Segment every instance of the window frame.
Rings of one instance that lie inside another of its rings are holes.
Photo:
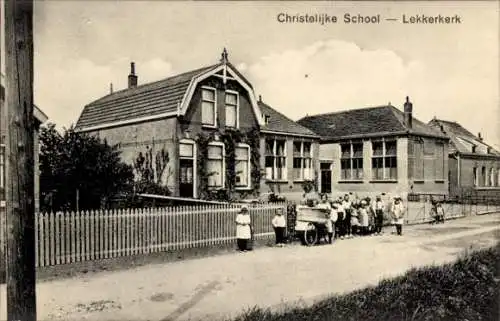
[[[247,163],[247,185],[237,185],[235,181],[235,189],[239,190],[250,189],[252,184],[251,179],[251,149],[250,145],[243,143],[239,143],[234,147],[237,148],[243,148],[247,149],[248,153],[248,156],[246,161]],[[235,155],[235,175],[236,173],[236,162],[238,161]],[[236,150],[235,153],[236,155]]]
[[[382,139],[380,140],[371,140],[371,165],[372,175],[371,180],[377,182],[377,181],[386,182],[398,182],[398,139]],[[377,164],[381,159],[382,163],[381,167],[382,173],[382,177],[375,177],[375,173],[374,168],[379,169],[378,167],[374,167],[374,160],[377,160]],[[379,143],[382,145],[382,155],[375,155],[374,150],[375,152],[374,145],[374,144]],[[394,143],[395,149],[395,153],[388,154],[387,149],[388,151],[387,144],[391,144],[389,143]],[[395,174],[393,178],[391,175],[391,169],[395,168]],[[393,159],[395,162],[395,167],[389,167]]]
[[[266,181],[279,182],[284,182],[288,181],[287,160],[287,142],[286,138],[265,138],[264,142],[265,146],[264,165],[266,172],[265,177]],[[284,161],[283,167],[278,167],[282,169],[282,177],[276,179],[274,174],[278,172],[277,159],[282,157]],[[284,142],[284,146],[283,155],[277,155],[277,141]],[[273,143],[271,154],[267,153],[267,144],[271,140]],[[269,167],[266,165],[268,156],[273,158],[273,166]],[[268,177],[268,168],[271,168],[271,176],[273,177]]]
[[[308,180],[314,180],[313,169],[313,142],[305,140],[294,140],[292,143],[293,148],[292,163],[292,173],[294,182],[302,182]],[[299,154],[295,154],[295,145],[296,143],[300,144],[300,149]],[[310,149],[309,150],[309,155],[305,155],[305,148],[304,148],[306,144],[309,144]],[[300,167],[295,167],[295,161],[300,159]],[[295,170],[299,168],[299,177],[295,177]],[[306,160],[309,160],[310,167],[305,167]],[[309,177],[306,177],[305,172],[306,169],[309,169]]]
[[[207,188],[213,190],[223,189],[225,187],[226,171],[225,156],[226,158],[225,147],[224,143],[220,142],[210,142],[207,146],[207,152],[210,147],[211,146],[215,146],[222,147],[222,155],[221,159],[222,165],[221,182],[221,186],[212,186],[207,183]],[[207,161],[210,160],[210,159],[207,153]]]
[[[212,128],[216,128],[217,126],[217,89],[213,87],[207,86],[202,86],[201,89],[201,102],[200,106],[201,110],[201,118],[200,122],[202,125],[202,127]],[[203,102],[208,102],[213,103],[213,124],[204,123],[203,120]],[[214,99],[213,101],[207,100],[203,98],[203,91],[212,91],[214,94]]]
[[[240,95],[238,91],[230,90],[225,90],[224,104],[225,120],[225,127],[239,129],[239,119],[240,99]],[[226,99],[227,94],[237,95],[236,96],[236,105],[229,105],[230,106],[235,106],[235,126],[228,126],[227,121],[227,108],[228,106]]]
[[[364,169],[364,141],[350,141],[348,142],[340,143],[340,181],[347,182],[359,182],[365,180]],[[361,157],[355,156],[355,152],[354,145],[361,145]],[[343,146],[349,146],[349,153],[348,157],[345,157],[343,151]],[[347,162],[349,164],[348,168],[344,168],[344,164]],[[344,173],[349,173],[348,177],[343,177]],[[355,178],[355,170],[358,174]],[[355,163],[358,164],[355,169]],[[361,177],[359,177],[359,173],[361,173]]]
[[[445,165],[446,157],[445,153],[446,149],[446,146],[444,142],[440,142],[439,141],[435,142],[435,148],[434,169],[434,180],[437,182],[442,182],[446,180],[446,176],[445,171],[446,167]],[[440,167],[441,171],[441,175],[442,176],[438,177],[438,166]]]

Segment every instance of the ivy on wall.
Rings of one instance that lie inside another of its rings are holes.
[[[199,152],[199,156],[197,159],[197,165],[199,181],[199,195],[200,199],[227,201],[232,201],[240,198],[244,198],[250,194],[255,196],[259,193],[261,176],[260,169],[260,137],[258,129],[253,129],[247,134],[235,129],[229,129],[222,132],[218,131],[207,133],[205,132],[198,135],[196,140]],[[225,153],[225,165],[226,169],[225,178],[225,185],[223,189],[213,190],[208,188],[208,180],[211,174],[207,170],[206,160],[208,159],[208,145],[212,142],[216,141],[215,135],[219,137],[218,141],[224,143]],[[235,189],[237,176],[236,167],[236,146],[240,143],[244,143],[250,146],[250,166],[251,186],[253,188],[249,191],[239,191]]]

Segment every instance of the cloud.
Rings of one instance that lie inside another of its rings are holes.
[[[269,54],[248,67],[248,74],[267,100],[292,118],[299,118],[305,115],[306,110],[308,114],[328,112],[345,109],[385,104],[394,99],[403,101],[408,89],[416,78],[421,78],[425,68],[420,62],[414,61],[407,63],[394,52],[387,50],[363,50],[354,43],[335,40],[317,42],[301,49]]]
[[[112,82],[114,91],[127,88],[127,77],[130,71],[130,58],[124,57],[118,59],[107,65],[99,65],[88,59],[76,59],[68,61],[66,66],[59,66],[44,62],[45,57],[39,57],[34,58],[36,71],[34,83],[35,97],[35,102],[49,117],[51,121],[62,127],[68,127],[71,123],[75,123],[85,105],[109,93]],[[173,74],[172,65],[168,62],[157,57],[156,59],[144,61],[135,61],[139,84],[146,83],[168,77]]]
[[[499,144],[497,129],[499,122],[498,99],[491,99],[498,96],[499,81],[497,73],[493,70],[473,68],[478,62],[477,56],[465,57],[455,65],[450,63],[446,67],[453,70],[453,75],[433,65],[417,60],[405,60],[393,51],[381,49],[364,50],[352,42],[333,40],[316,42],[298,49],[271,53],[248,65],[245,74],[253,82],[258,94],[262,94],[264,101],[293,119],[298,119],[306,115],[382,105],[389,103],[401,109],[407,94],[414,103],[414,116],[425,122],[435,116],[439,118],[457,121],[473,132],[480,131],[487,136],[491,144]],[[470,113],[471,109],[480,107],[481,113]]]

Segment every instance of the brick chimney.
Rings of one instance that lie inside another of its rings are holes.
[[[482,141],[483,141],[483,138],[480,131],[478,134],[478,135],[479,140]]]
[[[128,76],[128,88],[138,87],[137,86],[138,78],[135,73],[135,63],[133,62],[132,61],[130,65],[131,67],[130,73]]]
[[[411,129],[412,127],[412,116],[413,104],[409,101],[409,97],[407,95],[406,100],[406,101],[404,105],[404,123],[406,127]]]

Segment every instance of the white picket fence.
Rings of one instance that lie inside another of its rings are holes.
[[[233,242],[236,236],[235,219],[240,206],[228,205],[201,205],[143,209],[105,210],[74,212],[45,213],[36,215],[36,254],[36,265],[40,267],[142,254],[211,246]],[[273,237],[273,233],[271,222],[276,210],[286,208],[286,204],[260,204],[249,207],[255,240]]]

